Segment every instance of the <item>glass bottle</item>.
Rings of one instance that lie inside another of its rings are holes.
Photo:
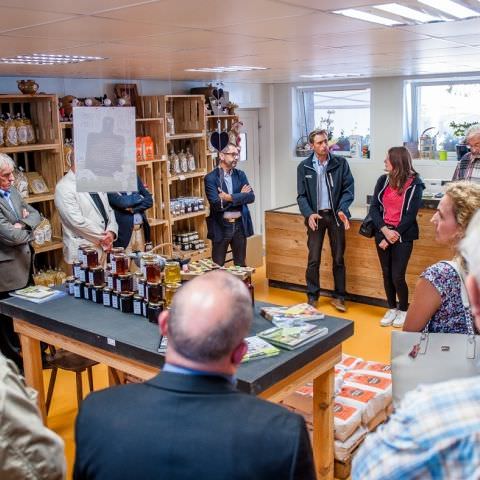
[[[190,149],[188,146],[186,149],[186,157],[189,171],[195,171],[196,169],[196,164],[195,159],[193,155],[190,151]]]

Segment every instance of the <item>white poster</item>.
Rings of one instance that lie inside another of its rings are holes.
[[[74,107],[73,111],[74,139],[74,149],[76,169],[76,184],[78,192],[106,192],[137,191],[135,144],[136,140],[135,123],[135,107]]]

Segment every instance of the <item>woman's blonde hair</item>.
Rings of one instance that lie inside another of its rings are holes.
[[[452,200],[454,213],[457,223],[462,229],[464,235],[472,217],[480,208],[480,185],[473,182],[461,181],[449,183],[445,193]]]

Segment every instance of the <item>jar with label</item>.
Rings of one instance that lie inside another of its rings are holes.
[[[165,263],[165,268],[164,270],[165,278],[164,280],[166,284],[173,284],[181,282],[181,278],[180,263],[176,261],[170,261]]]
[[[146,286],[146,290],[145,297],[149,302],[154,303],[158,303],[163,300],[163,286],[161,283],[157,282],[153,283],[147,282]]]
[[[98,304],[103,304],[103,290],[104,290],[103,286],[99,286],[95,285],[93,288],[92,297],[92,301]]]
[[[74,293],[74,286],[75,278],[72,276],[68,277],[67,276],[65,283],[65,290],[68,295],[73,295]]]
[[[102,267],[98,266],[97,267],[91,268],[89,271],[89,277],[88,281],[95,286],[102,286],[103,288],[104,282],[104,270]]]
[[[141,316],[143,312],[142,311],[143,297],[139,295],[134,295],[133,298],[133,312],[135,315],[139,315]]]
[[[181,286],[181,284],[180,283],[177,283],[173,284],[169,284],[165,285],[165,308],[170,308],[173,298],[175,294]]]
[[[88,276],[89,271],[88,267],[84,266],[83,265],[80,269],[79,275],[79,279],[84,282],[88,282],[89,278],[89,274]]]
[[[159,264],[155,261],[150,261],[145,263],[145,275],[147,282],[154,283],[160,282],[161,280],[161,268]]]
[[[74,297],[79,299],[83,298],[84,294],[83,292],[85,283],[79,280],[76,280],[74,283]]]
[[[147,318],[148,316],[148,302],[145,298],[142,303],[142,313],[143,317]]]
[[[86,257],[86,262],[88,267],[90,268],[94,268],[98,266],[98,251],[95,249],[91,248],[84,250],[84,254]]]
[[[119,254],[114,254],[112,258],[112,264],[111,262],[113,272],[119,275],[124,275],[129,272],[127,271],[129,270],[128,265],[128,258],[126,254],[122,253],[117,253]]]
[[[132,291],[137,292],[138,292],[138,284],[139,280],[143,278],[143,276],[142,272],[138,271],[132,275],[132,282],[133,286]]]
[[[86,249],[91,248],[91,246],[87,244],[81,244],[78,248],[77,252],[78,260],[79,261],[80,261],[82,265],[86,265],[87,262],[84,253]]]
[[[111,265],[113,271],[115,272],[115,264],[114,266],[115,261],[114,257],[118,254],[124,253],[124,248],[122,247],[115,247],[108,251],[107,254],[107,264]]]
[[[112,289],[108,287],[105,287],[103,290],[103,305],[106,307],[111,307],[112,293]]]
[[[146,283],[146,279],[142,278],[141,277],[138,281],[138,294],[143,297],[145,297],[145,291]]]
[[[91,298],[91,284],[87,283],[85,283],[83,291],[83,298],[86,300],[90,300]]]
[[[161,303],[153,303],[149,302],[147,308],[147,317],[149,322],[152,323],[157,324],[158,322],[158,317],[161,312],[163,309],[163,302]]]
[[[111,304],[112,308],[119,309],[119,303],[120,293],[118,292],[113,291],[111,297]]]
[[[120,292],[131,292],[133,289],[133,283],[131,274],[127,274],[121,275],[119,274],[117,277],[115,290],[119,291]]]
[[[134,294],[131,292],[124,292],[120,294],[119,303],[119,308],[122,313],[132,313],[133,311],[133,298]]]

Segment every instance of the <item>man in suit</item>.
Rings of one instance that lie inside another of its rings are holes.
[[[92,192],[76,192],[75,167],[76,162],[72,161],[71,169],[57,184],[55,191],[55,205],[59,213],[63,229],[63,249],[65,262],[70,265],[78,259],[78,247],[82,244],[88,244],[97,249],[100,263],[104,263],[106,257],[105,252],[111,249],[118,232],[118,228],[114,213],[108,201],[107,194]]]
[[[40,214],[30,205],[25,202],[13,185],[15,162],[7,155],[0,152],[0,298],[8,298],[8,292],[25,287],[31,279],[33,258],[32,248],[30,244],[33,239],[33,230],[41,221]],[[13,332],[13,323],[12,318],[0,315],[0,348],[6,357],[11,358],[21,369],[22,361],[19,352],[19,344],[17,335]]]
[[[108,193],[108,200],[114,211],[118,227],[118,236],[113,245],[124,248],[128,251],[144,251],[145,243],[150,241],[150,230],[145,211],[153,206],[153,202],[152,195],[144,185],[139,176],[137,176],[137,192],[117,192]]]
[[[208,238],[212,240],[212,260],[220,266],[224,265],[228,247],[231,246],[234,264],[240,266],[246,266],[245,259],[246,255],[247,237],[253,235],[253,226],[249,210],[247,205],[254,202],[255,198],[253,190],[249,184],[244,172],[235,168],[238,157],[238,148],[233,144],[228,144],[219,154],[219,166],[207,175],[204,180],[206,193],[210,206],[210,214],[207,219]]]
[[[159,479],[192,480],[204,479],[255,480],[315,479],[311,447],[303,418],[277,405],[240,392],[235,387],[235,373],[247,348],[244,340],[252,321],[251,298],[243,282],[227,272],[215,271],[191,280],[176,293],[170,311],[163,311],[159,318],[161,333],[168,336],[168,346],[163,371],[151,380],[141,384],[131,384],[92,393],[82,404],[76,423],[76,453],[74,479]]]

